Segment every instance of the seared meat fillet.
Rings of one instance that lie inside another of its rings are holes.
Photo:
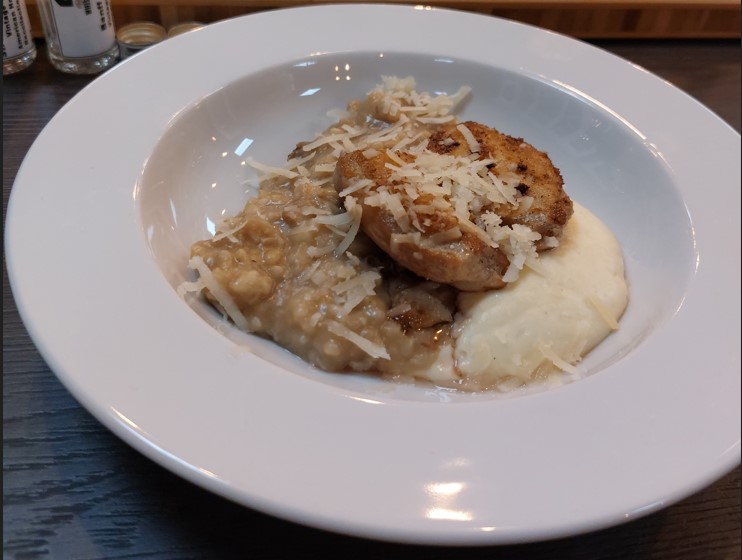
[[[469,210],[467,223],[462,223],[461,214],[455,211],[456,202],[424,190],[410,193],[410,183],[393,175],[393,169],[402,162],[419,163],[425,157],[402,151],[392,156],[382,152],[369,157],[360,150],[340,156],[335,170],[335,186],[339,193],[349,188],[362,207],[361,229],[382,249],[403,267],[428,280],[451,285],[463,291],[478,291],[503,287],[506,283],[503,279],[510,264],[509,256],[502,246],[487,238],[482,228],[481,220]],[[471,153],[472,143],[456,125],[439,130],[430,137],[427,148],[435,154],[464,157],[472,160],[493,161],[484,168],[499,177],[511,193],[509,202],[502,197],[478,195],[476,207],[479,213],[497,214],[503,226],[524,225],[541,236],[534,244],[536,250],[542,250],[555,244],[572,212],[572,202],[562,189],[562,177],[546,155],[519,139],[510,137],[477,123],[467,122],[465,126],[473,136],[478,152]],[[381,191],[387,199],[395,197],[396,212],[393,205],[378,202]],[[400,203],[409,214],[415,214],[409,227],[410,217],[400,220]],[[372,184],[354,191],[351,185],[365,179]],[[527,196],[529,204],[522,203]]]
[[[390,212],[381,207],[366,204],[364,193],[359,191],[356,195],[363,208],[361,228],[377,245],[400,265],[422,277],[437,282],[452,285],[462,290],[473,291],[504,286],[502,278],[509,263],[507,256],[499,249],[491,247],[470,232],[464,232],[460,239],[445,244],[423,245],[412,243],[392,243],[392,236],[403,232]],[[385,165],[389,160],[382,154],[368,160],[360,150],[340,156],[336,169],[336,188],[340,191],[359,178],[373,179],[375,185],[383,185],[388,183],[391,172]],[[451,214],[439,214],[426,228],[425,234],[433,234],[448,230],[456,224],[456,218]]]
[[[504,203],[493,208],[507,226],[516,223],[523,224],[542,235],[541,243],[537,243],[537,249],[544,249],[544,237],[561,237],[563,229],[573,212],[572,201],[563,189],[563,180],[559,170],[554,166],[547,154],[526,143],[522,138],[517,138],[503,134],[495,129],[470,121],[463,123],[470,131],[480,146],[480,158],[492,158],[496,163],[491,170],[496,176],[514,175],[518,177],[517,191],[533,198],[533,204],[525,211],[522,206],[514,207]],[[454,125],[434,133],[429,140],[428,149],[437,153],[462,156],[469,156],[469,147],[461,131]]]

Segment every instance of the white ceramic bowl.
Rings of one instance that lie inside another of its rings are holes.
[[[418,543],[474,544],[523,542],[597,529],[655,511],[705,486],[740,463],[739,135],[687,95],[641,69],[597,49],[559,35],[489,17],[426,8],[355,5],[282,10],[226,21],[167,41],[127,60],[85,89],[52,120],[30,150],[14,185],[6,221],[6,253],[11,282],[22,317],[46,361],[81,404],[128,443],[181,476],[247,506],[309,525],[362,536]],[[524,138],[549,154],[563,174],[567,193],[610,225],[623,247],[632,299],[619,329],[584,360],[588,378],[551,391],[497,397],[383,382],[370,377],[319,372],[268,341],[239,332],[205,305],[188,306],[174,290],[188,275],[186,264],[190,244],[213,233],[213,224],[241,209],[251,192],[246,157],[279,165],[298,141],[310,139],[331,122],[325,113],[367,93],[383,75],[415,76],[419,90],[451,92],[466,83],[474,92],[460,115]],[[450,40],[431,43],[425,38],[445,36]]]

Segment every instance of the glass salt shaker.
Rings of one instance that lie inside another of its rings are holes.
[[[110,2],[110,0],[36,0],[40,15],[50,61],[54,67],[63,72],[75,74],[91,74],[100,72],[113,65],[118,61],[119,54]]]
[[[36,57],[36,49],[31,32],[25,0],[3,0],[3,75],[11,74],[23,70],[32,64]]]

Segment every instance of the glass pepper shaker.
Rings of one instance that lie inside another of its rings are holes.
[[[75,74],[90,74],[100,72],[113,65],[118,61],[119,54],[110,2],[110,0],[37,0],[40,15],[50,61],[54,67],[63,72]]]
[[[23,70],[32,64],[36,57],[36,49],[31,32],[25,0],[3,0],[3,75],[11,74]]]

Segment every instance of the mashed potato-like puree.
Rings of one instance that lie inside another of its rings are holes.
[[[428,372],[433,377],[438,378],[451,371],[450,362],[454,362],[457,369],[477,385],[487,386],[509,379],[512,384],[526,383],[541,372],[554,372],[554,360],[560,368],[569,369],[617,327],[617,322],[628,304],[628,292],[620,246],[611,231],[594,214],[576,203],[573,214],[558,248],[542,253],[539,260],[539,273],[526,269],[519,280],[504,289],[482,293],[460,293],[458,304],[459,313],[454,328],[453,360],[443,351],[438,364]]]

